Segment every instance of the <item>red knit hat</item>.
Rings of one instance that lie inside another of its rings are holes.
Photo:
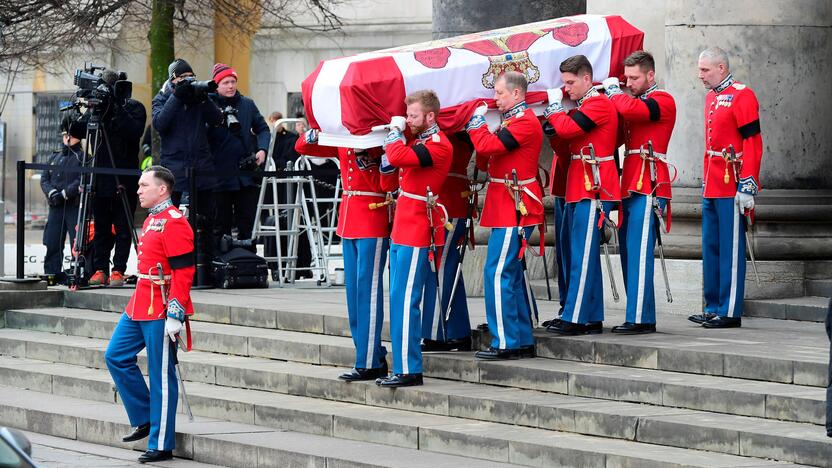
[[[233,76],[237,80],[237,75],[234,69],[228,65],[220,63],[216,63],[213,68],[213,81],[218,84],[225,78],[229,76]]]

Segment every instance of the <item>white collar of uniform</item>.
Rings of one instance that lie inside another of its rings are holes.
[[[650,94],[655,91],[658,90],[658,85],[654,83],[653,85],[649,87],[646,91],[639,96],[642,99],[647,99],[649,95]]]
[[[735,81],[732,75],[732,74],[729,73],[723,81],[716,87],[713,90],[717,95],[732,85]]]
[[[170,198],[168,198],[149,209],[149,215],[157,215],[169,207],[174,206]]]
[[[429,127],[418,135],[417,139],[421,141],[425,141],[433,135],[438,133],[440,129],[439,130],[438,124],[435,123]]]
[[[601,94],[593,87],[591,87],[584,96],[577,101],[577,106],[580,107],[583,103],[586,100],[593,97],[598,96]]]
[[[502,120],[504,121],[516,116],[527,109],[528,107],[525,101],[522,101],[517,104],[505,112],[501,116]]]

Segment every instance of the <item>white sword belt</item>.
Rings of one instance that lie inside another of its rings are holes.
[[[346,190],[341,193],[349,197],[356,196],[368,196],[375,197],[386,198],[387,194],[375,192],[359,191]]]
[[[412,199],[423,202],[428,203],[428,197],[410,193],[400,189],[399,196]],[[432,198],[431,203],[442,211],[446,221],[449,219],[447,211],[444,205],[438,202],[438,195],[434,195]]]
[[[609,156],[595,157],[593,161],[600,162],[614,161],[614,156]],[[572,160],[582,160],[586,159],[588,161],[592,161],[591,157],[584,155],[578,155],[574,154],[570,156]]]
[[[631,149],[626,152],[626,156],[639,155],[639,156],[643,153],[647,156],[649,156],[649,151],[645,150],[637,149]],[[666,158],[666,154],[657,152],[653,152],[653,156],[658,159],[665,160]]]
[[[520,190],[538,203],[542,206],[543,205],[542,200],[535,195],[535,194],[526,186],[537,181],[535,178],[519,180],[516,184],[520,186]],[[505,178],[497,178],[489,177],[489,183],[506,184],[514,184],[513,180],[503,179]]]
[[[719,151],[706,150],[706,154],[711,157],[724,157],[723,152]],[[742,152],[738,152],[734,155],[738,158],[742,157],[743,153]],[[729,155],[730,155],[730,152],[725,153]]]
[[[137,275],[138,279],[150,280],[156,284],[160,284],[159,277],[158,275],[144,274],[140,273]],[[164,275],[163,278],[165,283],[170,282],[171,278],[171,275]]]

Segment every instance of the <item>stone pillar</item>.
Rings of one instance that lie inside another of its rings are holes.
[[[557,2],[540,0],[521,0],[509,2],[502,0],[482,0],[475,2],[463,0],[433,0],[433,39],[438,39],[487,30],[540,21],[553,18],[586,13],[586,0],[562,0]]]
[[[668,153],[680,170],[675,190],[680,196],[674,214],[674,230],[679,229],[671,239],[671,251],[680,256],[699,256],[699,188],[702,182],[703,106],[706,92],[697,78],[698,55],[706,46],[717,45],[727,50],[733,76],[753,88],[759,100],[764,149],[760,178],[764,190],[758,199],[756,247],[758,258],[832,258],[832,206],[832,153],[832,140],[829,78],[832,74],[832,4],[827,0],[805,0],[798,7],[790,0],[741,0],[730,2],[711,0],[677,0],[668,3],[665,22],[666,82],[677,103],[677,123]]]

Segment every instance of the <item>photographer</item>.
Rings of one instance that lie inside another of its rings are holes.
[[[138,176],[133,176],[97,174],[94,180],[94,198],[92,204],[93,217],[97,226],[93,240],[94,251],[93,266],[95,273],[89,280],[89,285],[101,285],[122,286],[131,246],[134,213],[137,200]],[[100,137],[94,163],[94,167],[128,169],[139,169],[138,153],[139,145],[147,118],[145,106],[134,99],[114,93],[102,115],[102,126],[107,136],[106,142]],[[101,80],[112,90],[118,78],[127,79],[111,70],[104,70],[101,75]],[[112,273],[110,275],[110,254],[114,248]]]
[[[169,77],[152,101],[152,125],[159,132],[161,141],[161,165],[169,169],[175,176],[175,184],[172,195],[173,204],[178,206],[182,199],[183,192],[190,192],[190,182],[186,171],[189,167],[201,171],[214,171],[214,161],[210,151],[207,135],[208,128],[219,125],[223,119],[222,111],[207,97],[208,93],[216,89],[215,82],[197,81],[190,65],[184,59],[176,59],[168,67]],[[215,178],[201,175],[197,177],[196,194],[190,194],[190,201],[197,195],[196,209],[203,227],[200,250],[214,257],[213,227],[214,201],[213,193]]]
[[[76,223],[78,216],[80,172],[65,172],[60,169],[80,167],[84,156],[80,141],[85,135],[84,125],[78,121],[77,113],[67,113],[60,122],[63,142],[62,149],[51,154],[47,163],[56,168],[44,171],[41,177],[41,187],[47,198],[49,207],[47,221],[43,237],[43,243],[47,249],[44,261],[44,274],[49,275],[56,275],[56,283],[66,283],[66,276],[63,272],[63,249],[68,233],[70,238],[70,245],[74,244]]]
[[[250,171],[255,170],[264,163],[270,141],[269,127],[252,99],[244,96],[237,91],[237,75],[234,69],[225,64],[217,63],[213,69],[213,80],[218,86],[217,92],[208,95],[221,108],[226,119],[222,125],[210,129],[208,134],[216,168],[219,172],[233,172],[239,169]],[[216,211],[223,216],[216,216],[218,236],[231,234],[232,227],[236,226],[239,240],[250,239],[258,202],[260,178],[241,175],[219,178],[215,189]]]

